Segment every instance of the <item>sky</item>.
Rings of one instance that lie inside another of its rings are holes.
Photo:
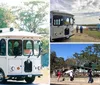
[[[91,44],[51,44],[50,47],[51,47],[50,51],[55,51],[58,58],[59,57],[63,57],[65,61],[68,57],[69,58],[73,57],[73,55],[75,52],[79,53],[83,50],[88,46],[93,45]]]
[[[63,11],[74,14],[75,22],[77,24],[96,24],[100,23],[99,19],[100,17],[100,0],[51,0],[50,3],[50,10],[56,10]]]
[[[17,6],[20,5],[18,6],[22,5],[22,2],[35,1],[43,1],[48,2],[48,0],[0,0],[0,3],[4,3],[9,5],[10,6]]]

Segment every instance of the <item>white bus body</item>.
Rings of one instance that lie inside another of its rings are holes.
[[[41,49],[40,44],[40,38],[42,37],[36,34],[27,32],[19,31],[11,31],[13,32],[0,33],[0,83],[3,83],[8,79],[18,80],[25,79],[27,83],[31,83],[35,80],[35,76],[39,76],[38,77],[42,76],[41,72],[40,72],[42,64],[41,66],[41,64],[40,47]]]
[[[74,18],[74,15],[67,13],[56,11],[51,11],[50,14],[50,34],[51,32],[50,36],[51,40],[57,39],[60,38],[69,38],[72,34],[73,28],[74,20],[73,16]]]

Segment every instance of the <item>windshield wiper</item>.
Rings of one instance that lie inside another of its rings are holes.
[[[15,59],[17,57],[15,54]]]
[[[31,51],[30,54],[29,53],[28,58],[31,56]]]

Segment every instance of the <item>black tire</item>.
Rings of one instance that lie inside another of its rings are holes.
[[[33,77],[25,77],[25,81],[28,83],[32,83],[35,79],[35,76],[31,76]]]
[[[4,72],[2,71],[0,71],[0,83],[6,83],[7,80],[5,78]]]

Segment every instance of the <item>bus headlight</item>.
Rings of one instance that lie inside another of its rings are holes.
[[[20,70],[20,67],[17,67],[17,70]]]

